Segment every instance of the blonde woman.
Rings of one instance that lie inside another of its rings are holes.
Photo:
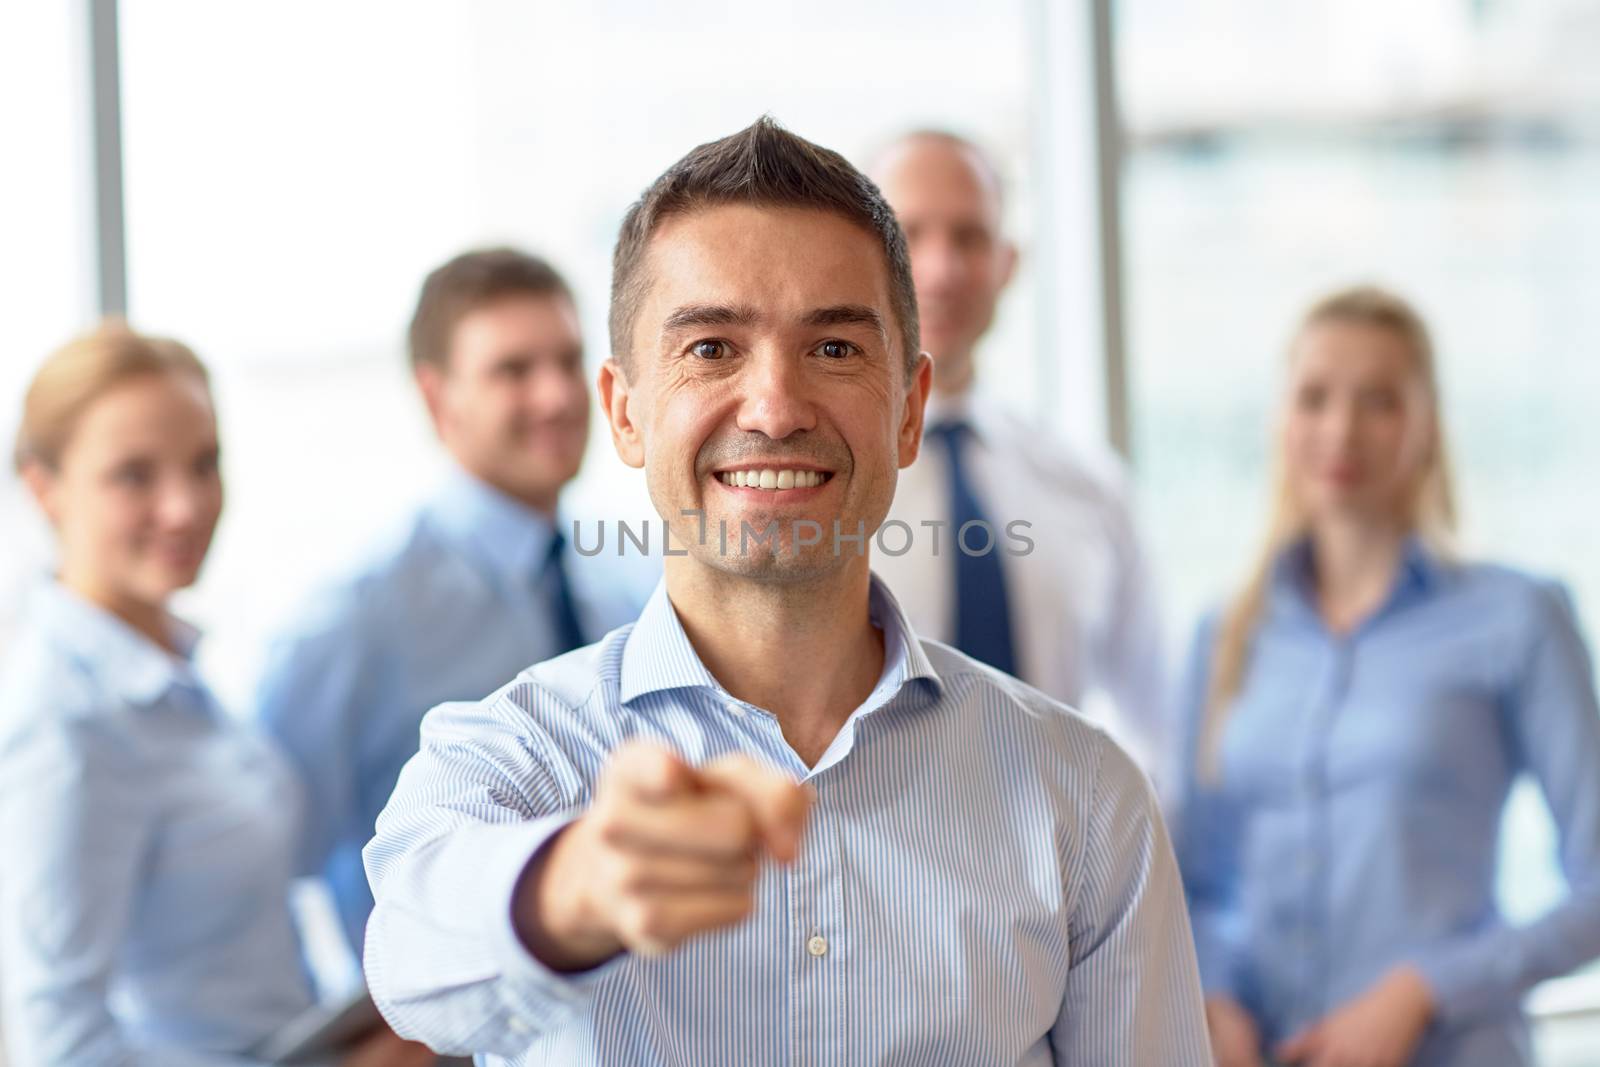
[[[190,349],[109,324],[59,350],[41,367],[27,392],[16,452],[17,469],[55,531],[60,569],[38,589],[0,678],[0,933],[6,1038],[12,1062],[30,1067],[110,1064],[191,1067],[249,1062],[245,1052],[313,1004],[286,897],[299,822],[299,791],[276,752],[222,716],[190,660],[197,633],[167,612],[168,597],[197,579],[223,505],[216,424],[205,371]],[[428,1063],[388,1034],[364,1045],[350,1064]]]
[[[1189,774],[1175,828],[1194,920],[1214,1046],[1223,1067],[1280,1062],[1322,1067],[1510,1067],[1530,1061],[1520,1001],[1531,985],[1600,957],[1600,727],[1589,657],[1562,589],[1504,567],[1460,561],[1450,550],[1454,516],[1431,344],[1422,320],[1404,301],[1378,289],[1360,288],[1331,295],[1310,309],[1293,340],[1283,412],[1276,501],[1266,552],[1241,592],[1197,634],[1184,691]],[[1570,893],[1557,908],[1530,925],[1512,927],[1497,914],[1493,896],[1497,834],[1509,786],[1524,771],[1539,783],[1556,817]]]

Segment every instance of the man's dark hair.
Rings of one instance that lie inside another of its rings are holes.
[[[626,212],[615,249],[609,325],[613,352],[626,363],[631,351],[633,325],[649,282],[642,265],[650,238],[667,218],[728,204],[810,208],[835,213],[869,231],[882,245],[889,276],[891,299],[901,338],[907,375],[915,367],[920,350],[918,315],[906,239],[893,213],[875,184],[840,155],[783,129],[767,115],[744,130],[696,148],[666,170]]]
[[[461,319],[472,311],[509,296],[560,297],[572,302],[572,292],[564,279],[546,260],[506,246],[464,252],[432,271],[424,281],[409,328],[409,352],[413,369],[427,363],[446,370],[453,331]]]

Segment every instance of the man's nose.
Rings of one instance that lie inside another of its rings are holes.
[[[939,292],[959,287],[965,279],[965,264],[951,240],[939,237],[924,237],[913,251],[911,256],[914,280],[918,289],[929,292]]]
[[[523,384],[523,400],[533,412],[543,418],[569,417],[584,412],[587,407],[587,387],[581,371],[574,372],[563,368],[546,367],[536,369],[528,374]]]
[[[756,355],[747,362],[742,383],[742,396],[736,424],[743,431],[760,433],[774,440],[782,439],[795,432],[814,429],[816,425],[815,408],[807,392],[808,387],[803,358],[778,351],[769,350]]]

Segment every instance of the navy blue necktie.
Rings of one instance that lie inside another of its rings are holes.
[[[576,607],[563,562],[564,538],[558,530],[552,537],[545,568],[553,573],[552,582],[554,595],[550,606],[552,619],[555,625],[556,651],[558,655],[582,646],[586,643],[577,616]]]
[[[939,439],[947,451],[951,526],[949,540],[939,546],[954,558],[953,634],[956,647],[971,656],[1009,674],[1016,674],[1012,624],[1001,560],[1000,537],[1002,531],[987,517],[972,489],[962,454],[972,429],[965,421],[943,422],[929,428],[926,437]],[[981,555],[962,551],[960,533],[965,524],[976,521],[988,523],[988,532],[981,527],[970,528],[964,542],[976,553],[988,546]]]

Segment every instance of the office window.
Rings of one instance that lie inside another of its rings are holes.
[[[91,133],[89,124],[88,25],[79,4],[41,4],[0,6],[0,141],[6,145],[8,163],[0,172],[0,302],[4,309],[4,355],[0,357],[0,447],[7,472],[20,414],[23,390],[44,355],[84,327],[93,315],[95,300]],[[16,478],[0,478],[0,606],[0,650],[6,646],[28,586],[49,561],[44,527]]]
[[[1600,126],[1593,121],[1600,101],[1600,8],[1557,0],[1438,0],[1400,5],[1371,0],[1278,4],[1265,0],[1124,0],[1117,45],[1129,146],[1123,186],[1135,451],[1142,511],[1184,643],[1196,612],[1214,601],[1255,550],[1264,525],[1268,428],[1292,322],[1312,298],[1335,286],[1372,279],[1414,299],[1434,329],[1468,551],[1566,580],[1592,639],[1600,635],[1600,556],[1592,550],[1600,504],[1588,490],[1600,465],[1600,426],[1593,418],[1600,368]],[[1550,823],[1535,790],[1519,788],[1506,827],[1501,897],[1514,920],[1536,915],[1561,892]]]
[[[511,241],[543,252],[572,277],[593,365],[604,357],[611,248],[622,213],[650,179],[691,146],[733,131],[769,112],[792,129],[860,160],[901,127],[939,123],[988,136],[1018,176],[1018,204],[1027,203],[1028,55],[1022,2],[991,5],[980,18],[965,4],[891,3],[864,8],[837,0],[787,9],[708,1],[685,4],[358,3],[217,5],[198,0],[124,0],[123,33],[131,313],[139,324],[187,338],[215,366],[230,496],[212,563],[189,608],[202,618],[228,615],[213,656],[219,679],[239,678],[262,623],[291,606],[313,571],[359,546],[429,484],[440,459],[404,366],[403,330],[423,274],[471,244]],[[621,466],[598,418],[584,474],[571,497],[580,509],[646,515],[641,477]],[[1018,283],[996,347],[1031,367],[1031,288]],[[1032,378],[1012,372],[999,383],[1025,399]]]

